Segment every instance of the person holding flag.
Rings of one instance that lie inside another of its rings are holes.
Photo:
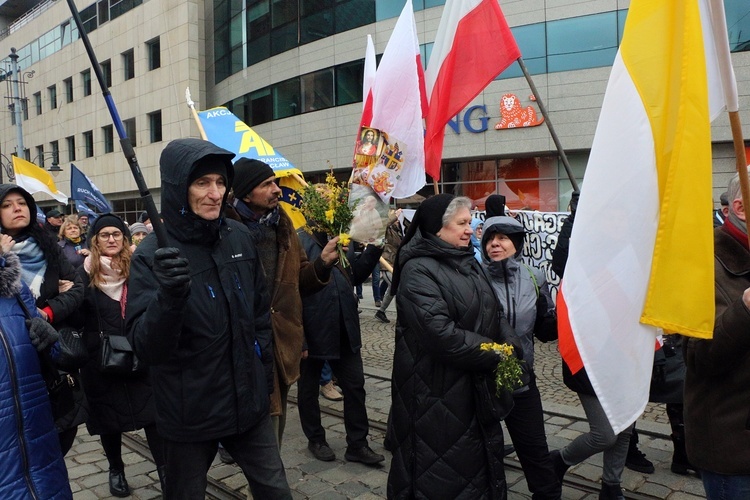
[[[700,469],[707,499],[716,500],[750,498],[750,388],[750,272],[750,255],[746,225],[747,211],[741,195],[739,174],[734,174],[728,185],[729,212],[723,225],[714,230],[716,319],[712,339],[689,338],[686,345],[685,414],[685,425],[687,452],[690,462]]]
[[[253,235],[265,273],[274,313],[271,319],[274,343],[274,390],[271,396],[271,415],[280,449],[286,422],[288,393],[290,388],[300,377],[300,361],[308,356],[302,326],[302,296],[317,292],[329,282],[332,268],[338,259],[337,248],[338,237],[331,239],[326,245],[318,258],[310,262],[297,236],[290,217],[279,206],[279,195],[281,191],[275,181],[275,175],[270,166],[259,160],[241,158],[234,164],[235,176],[233,188],[232,210],[228,210],[228,216],[243,223]]]

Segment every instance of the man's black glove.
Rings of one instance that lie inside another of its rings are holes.
[[[190,287],[190,277],[189,264],[187,259],[179,255],[179,249],[172,247],[158,248],[154,253],[153,270],[155,275],[159,283],[166,293],[174,297],[183,297],[188,294]]]
[[[59,339],[59,335],[55,328],[42,318],[40,317],[34,317],[36,318],[26,320],[26,325],[29,331],[29,335],[32,345],[40,352],[52,345]]]

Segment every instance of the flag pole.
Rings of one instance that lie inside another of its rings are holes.
[[[143,200],[145,207],[150,219],[160,247],[164,247],[168,245],[167,233],[155,204],[146,184],[133,147],[127,135],[113,99],[105,81],[103,75],[87,33],[73,0],[66,0],[72,14],[80,36],[85,48],[102,91],[103,96],[120,139],[120,145],[129,165],[140,195]]]
[[[745,222],[747,234],[750,234],[750,217],[747,216],[750,205],[750,183],[748,176],[746,150],[745,150],[740,118],[738,111],[728,111],[736,159],[736,167],[739,177],[742,196],[743,207],[745,207]],[[730,204],[733,201],[729,200]]]
[[[566,171],[574,191],[579,192],[579,187],[573,173],[567,157],[551,121],[546,108],[532,79],[521,56],[517,60],[535,98],[556,147]]]
[[[190,92],[189,87],[186,87],[185,94],[186,101],[198,128],[200,135],[203,140],[207,140],[207,137],[194,105],[195,104],[191,97],[191,93]]]

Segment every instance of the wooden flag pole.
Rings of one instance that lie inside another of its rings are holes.
[[[517,60],[533,94],[546,123],[548,129],[562,161],[574,191],[579,193],[579,187],[573,173],[567,157],[551,121],[546,108],[532,79],[521,56]]]
[[[191,94],[189,88],[190,87],[186,87],[185,95],[188,107],[190,108],[193,117],[195,121],[199,131],[200,135],[203,140],[207,140],[206,134],[195,108],[195,103],[191,98]]]
[[[745,221],[747,234],[750,234],[750,218],[748,216],[750,205],[750,182],[748,178],[747,160],[739,113],[738,111],[728,111],[730,122],[736,159],[736,168],[739,175],[743,206],[746,214]],[[730,205],[733,200],[729,200]]]
[[[434,192],[435,195],[440,194],[439,188],[437,180],[433,178],[433,182]]]

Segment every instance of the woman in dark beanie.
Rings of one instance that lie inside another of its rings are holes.
[[[30,193],[15,184],[0,184],[0,204],[8,210],[3,215],[0,233],[10,235],[14,241],[11,250],[20,258],[22,279],[30,289],[35,299],[37,308],[44,319],[57,328],[64,326],[71,314],[78,309],[83,299],[83,286],[72,265],[62,254],[62,250],[57,244],[57,238],[41,227],[36,221],[36,204]],[[85,420],[85,411],[78,400],[74,410],[64,415],[54,415],[63,456],[72,447],[77,431],[77,426]],[[75,380],[78,374],[70,374],[69,380]]]
[[[129,233],[122,219],[112,214],[106,214],[97,218],[90,228],[88,238],[91,253],[77,271],[85,287],[85,298],[80,313],[86,343],[91,357],[89,362],[82,370],[83,384],[90,406],[90,413],[87,425],[90,435],[99,435],[109,464],[109,484],[111,495],[123,498],[131,493],[124,473],[124,465],[121,454],[121,440],[122,432],[144,428],[163,488],[164,460],[162,439],[156,431],[153,398],[148,373],[127,376],[102,373],[99,369],[100,332],[112,336],[125,334],[125,311],[131,255],[130,245],[127,239]]]
[[[417,210],[398,252],[391,286],[397,294],[398,312],[392,382],[392,417],[389,435],[393,456],[388,481],[388,498],[446,498],[487,499],[507,498],[503,460],[503,441],[500,419],[513,407],[509,395],[504,400],[494,399],[494,413],[483,403],[494,397],[494,382],[487,386],[500,357],[490,351],[480,351],[480,343],[507,342],[513,337],[512,329],[504,319],[490,283],[471,249],[471,199],[442,194],[428,199]],[[478,398],[483,393],[488,399]]]

